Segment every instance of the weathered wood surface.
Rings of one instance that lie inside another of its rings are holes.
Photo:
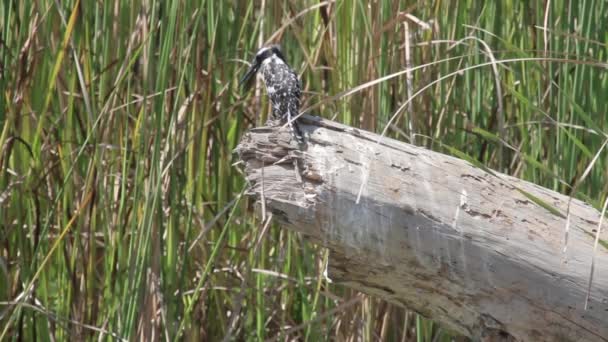
[[[251,130],[242,140],[236,151],[244,162],[247,177],[253,186],[250,194],[266,200],[266,208],[286,226],[299,232],[330,249],[328,276],[332,280],[402,305],[437,321],[455,332],[481,340],[555,341],[608,341],[608,250],[600,244],[596,253],[595,272],[588,309],[584,309],[593,251],[593,243],[600,216],[597,210],[577,200],[572,201],[567,248],[564,253],[565,218],[568,197],[533,184],[499,173],[490,174],[462,160],[389,139],[377,144],[377,135],[313,117],[304,117],[302,127],[308,142],[306,147],[297,148],[285,128],[259,128]],[[564,217],[551,212],[525,196],[518,189],[528,192],[557,208]],[[359,205],[355,202],[363,180],[366,184]],[[608,233],[603,229],[600,238],[608,241]]]

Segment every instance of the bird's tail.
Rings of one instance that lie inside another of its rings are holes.
[[[295,139],[297,140],[298,144],[303,144],[304,142],[304,137],[300,128],[297,121],[292,118],[291,111],[287,111],[287,122],[289,126],[291,132]]]

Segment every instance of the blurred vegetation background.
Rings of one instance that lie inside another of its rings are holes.
[[[232,152],[245,130],[264,123],[270,109],[263,87],[245,95],[236,85],[255,51],[264,44],[280,43],[290,64],[300,73],[304,88],[304,108],[315,106],[310,113],[372,131],[386,130],[390,137],[479,162],[487,166],[582,199],[598,207],[607,195],[607,159],[602,152],[608,127],[606,57],[608,4],[602,0],[570,1],[362,1],[358,0],[222,1],[145,1],[5,0],[0,5],[0,340],[176,339],[197,340],[332,340],[448,341],[454,338],[439,326],[411,312],[329,282],[322,276],[328,252],[273,224],[266,229],[243,194],[247,187]]]

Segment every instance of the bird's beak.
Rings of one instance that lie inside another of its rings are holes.
[[[252,81],[260,66],[259,64],[254,61],[246,73],[241,79],[239,83],[239,86],[243,88],[244,90],[248,90],[251,87]]]

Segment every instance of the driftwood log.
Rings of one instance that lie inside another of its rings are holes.
[[[283,224],[329,249],[328,276],[331,280],[404,306],[438,322],[448,329],[476,340],[555,341],[608,341],[608,266],[607,233],[603,228],[595,255],[595,270],[589,298],[585,307],[596,232],[600,221],[600,212],[580,201],[572,200],[568,211],[568,197],[514,177],[478,168],[463,160],[385,138],[378,144],[378,135],[310,116],[303,117],[301,127],[306,134],[307,146],[296,147],[287,129],[265,127],[253,129],[244,137],[236,150],[245,165],[246,176],[252,187],[250,194],[265,202],[265,209]],[[568,233],[565,235],[567,211],[570,216]],[[361,183],[365,184],[357,204]]]

